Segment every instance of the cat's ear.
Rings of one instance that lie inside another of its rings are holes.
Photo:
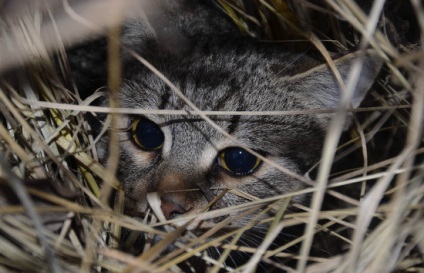
[[[322,64],[290,78],[301,84],[302,90],[308,98],[313,99],[314,103],[326,108],[335,108],[339,107],[342,94],[345,90],[341,87],[334,74],[331,70],[328,64]],[[359,106],[366,94],[373,84],[380,70],[383,63],[382,59],[377,56],[374,52],[370,51],[360,57],[355,53],[351,53],[340,58],[334,60],[334,63],[345,85],[346,85],[353,65],[357,60],[359,58],[363,58],[363,63],[360,74],[351,101],[352,107],[357,108]]]

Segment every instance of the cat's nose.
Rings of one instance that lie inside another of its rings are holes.
[[[179,216],[185,213],[186,212],[183,207],[179,205],[175,202],[174,201],[163,198],[161,198],[161,209],[166,219],[169,220],[174,219]]]

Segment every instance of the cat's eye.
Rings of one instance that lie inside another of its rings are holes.
[[[163,146],[165,137],[162,131],[158,125],[152,121],[144,117],[137,117],[132,120],[131,129],[131,136],[134,142],[142,149],[150,151],[161,149]]]
[[[238,176],[242,176],[250,174],[261,164],[261,160],[255,156],[244,149],[239,147],[230,147],[223,150],[218,156],[217,161],[218,165],[227,171],[234,175]]]

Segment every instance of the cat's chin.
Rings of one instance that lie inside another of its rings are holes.
[[[228,226],[221,228],[210,236],[204,238],[205,234],[211,231],[211,229],[205,228],[200,228],[190,231],[193,234],[200,239],[193,239],[194,241],[198,240],[198,243],[192,244],[182,236],[173,243],[166,246],[161,255],[164,256],[170,253],[188,245],[191,250],[220,238],[219,242],[211,244],[204,250],[212,260],[217,260],[221,258],[222,253],[229,249],[232,249],[225,260],[224,265],[230,268],[235,268],[248,262],[254,253],[254,250],[258,248],[262,243],[268,231],[268,226],[257,226],[243,231],[243,233],[234,245],[233,240],[244,227],[237,226]],[[286,252],[294,254],[298,252],[298,245],[293,245],[290,243],[302,233],[302,227],[297,227],[285,230],[279,234],[269,246],[269,250],[273,250],[281,247],[287,245]],[[186,266],[198,268],[197,272],[206,272],[200,268],[206,268],[207,263],[201,258],[194,256],[183,263],[178,265],[183,269]],[[287,262],[279,258],[275,258],[275,262],[283,263]],[[163,238],[156,236],[156,244],[160,242]],[[258,267],[261,268],[266,268],[270,266],[265,264]],[[261,269],[257,272],[263,272]]]
[[[175,226],[165,226],[158,228],[162,231],[166,231],[166,235],[156,235],[146,240],[144,232],[136,232],[138,239],[127,245],[127,249],[121,248],[121,250],[134,255],[142,255],[144,249],[147,243],[151,248],[167,241],[171,242],[161,247],[161,256],[173,256],[172,253],[184,249],[195,249],[209,243],[211,244],[203,250],[211,260],[218,260],[227,249],[232,249],[229,253],[223,264],[231,268],[235,268],[248,262],[257,248],[261,245],[268,232],[268,225],[261,225],[245,230],[246,226],[238,226],[234,225],[220,227],[215,233],[211,228],[199,228],[188,231],[186,231],[174,241],[168,238],[181,227]],[[270,250],[280,248],[285,245],[292,245],[284,251],[294,254],[298,253],[298,246],[290,243],[302,233],[304,228],[300,227],[286,229],[278,235],[269,247]],[[207,262],[200,257],[193,256],[182,263],[177,265],[185,272],[206,272],[209,262]],[[240,232],[244,232],[235,243],[233,240]],[[281,263],[287,263],[279,258],[274,261]],[[264,264],[258,268],[268,268],[269,264]],[[190,269],[194,267],[194,271]],[[257,272],[264,272],[260,270]]]

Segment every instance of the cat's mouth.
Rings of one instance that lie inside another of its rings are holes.
[[[143,244],[138,244],[136,253],[142,252],[141,249],[145,249],[145,244],[160,250],[161,256],[165,256],[172,252],[184,249],[186,245],[194,249],[201,245],[205,245],[205,249],[214,248],[222,248],[235,237],[240,236],[250,229],[256,229],[260,221],[253,216],[258,213],[258,208],[253,208],[233,213],[228,207],[191,214],[182,213],[173,219],[168,219],[166,216],[167,206],[171,206],[165,202],[170,202],[157,193],[149,193],[146,198],[148,202],[150,209],[145,212],[143,217],[136,217],[143,222],[149,223],[160,232],[153,234],[139,234],[145,238]],[[130,242],[128,245],[133,246]],[[131,216],[135,216],[132,212]],[[246,236],[252,238],[254,236]]]
[[[147,201],[149,209],[143,213],[131,210],[126,212],[127,215],[137,218],[144,222],[155,222],[154,226],[164,231],[171,232],[176,229],[180,229],[181,233],[188,232],[192,232],[197,236],[207,232],[214,234],[219,232],[230,233],[235,229],[241,229],[245,230],[258,225],[265,216],[257,217],[262,209],[258,207],[247,208],[240,210],[233,211],[230,207],[225,207],[215,206],[215,202],[209,207],[198,212],[186,212],[183,208],[175,213],[169,213],[170,206],[178,207],[156,192],[147,193]]]

